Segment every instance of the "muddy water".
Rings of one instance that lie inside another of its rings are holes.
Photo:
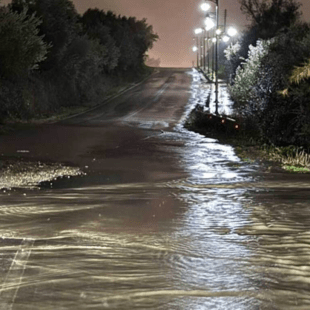
[[[213,140],[185,130],[180,122],[175,128],[147,126],[137,117],[126,124],[122,123],[119,128],[135,128],[144,138],[140,139],[139,147],[148,149],[146,161],[140,160],[152,173],[152,181],[136,177],[137,181],[120,182],[121,170],[117,177],[102,175],[90,175],[56,182],[52,189],[45,185],[41,189],[9,191],[1,194],[0,222],[1,246],[0,309],[156,309],[160,310],[219,309],[310,309],[310,184],[308,176],[291,177],[279,174],[261,175],[258,166],[241,162],[230,146],[222,145]],[[199,81],[194,77],[192,88],[193,93],[188,109],[200,100],[197,94]],[[163,168],[169,162],[173,163],[173,169],[178,177],[167,177],[160,165],[161,160]],[[128,145],[127,157],[133,156],[132,145]],[[162,159],[150,158],[152,149]],[[155,167],[152,171],[150,162],[154,162]]]

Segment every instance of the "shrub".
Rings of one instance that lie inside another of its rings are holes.
[[[43,61],[46,57],[49,46],[43,41],[43,37],[39,35],[38,27],[41,23],[40,20],[33,15],[29,16],[25,10],[20,13],[15,12],[11,12],[5,7],[0,7],[0,14],[0,74],[2,78],[10,79],[14,79],[27,76],[30,71],[38,68],[38,64]]]
[[[262,108],[259,104],[255,104],[249,105],[250,99],[254,98],[256,94],[254,88],[258,81],[259,76],[259,72],[261,68],[261,62],[263,58],[268,52],[268,48],[270,44],[270,41],[258,41],[255,48],[253,45],[249,47],[249,54],[247,59],[245,59],[241,66],[237,67],[234,83],[230,88],[230,93],[235,103],[235,108],[242,114],[251,114],[255,113]],[[235,51],[231,49],[226,52],[228,60]]]

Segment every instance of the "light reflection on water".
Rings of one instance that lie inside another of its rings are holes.
[[[296,183],[257,179],[253,175],[257,168],[241,162],[231,147],[187,131],[180,124],[174,130],[148,139],[147,143],[154,141],[187,172],[188,177],[167,182],[149,183],[107,184],[86,187],[50,189],[22,192],[1,195],[0,221],[1,247],[1,306],[7,309],[155,309],[165,310],[212,309],[310,309],[310,227],[309,182],[305,179],[296,188]],[[192,106],[199,100],[199,81],[194,74]]]

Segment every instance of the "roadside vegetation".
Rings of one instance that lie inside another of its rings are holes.
[[[84,108],[96,105],[113,92],[150,74],[151,69],[145,66],[147,52],[158,38],[153,29],[145,20],[138,20],[134,17],[127,17],[117,16],[111,11],[105,12],[98,9],[89,9],[82,15],[78,14],[72,2],[68,0],[13,0],[11,4],[4,6],[0,6],[0,123],[9,120],[25,120],[51,117],[56,114],[67,114],[71,111],[80,111]]]
[[[239,0],[242,12],[247,16],[250,23],[237,42],[229,46],[224,52],[225,56],[226,78],[230,95],[234,103],[235,118],[239,126],[239,131],[233,130],[225,133],[225,140],[229,139],[239,146],[243,144],[248,154],[241,152],[244,157],[253,155],[280,163],[284,169],[291,171],[309,172],[310,166],[310,159],[309,155],[310,147],[310,24],[302,22],[300,9],[301,5],[297,0]],[[224,63],[221,57],[220,62]]]

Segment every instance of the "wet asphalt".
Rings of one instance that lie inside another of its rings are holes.
[[[182,124],[191,109],[203,99],[210,86],[202,81],[197,73],[190,69],[160,69],[140,85],[88,112],[54,124],[42,125],[23,131],[0,136],[0,156],[35,164],[37,174],[43,169],[42,181],[52,174],[52,179],[39,184],[39,178],[33,178],[30,186],[2,190],[0,196],[0,309],[158,309],[162,310],[191,309],[310,309],[310,211],[309,177],[276,173],[262,174],[258,163],[243,163],[236,155],[232,147],[184,129]]]

